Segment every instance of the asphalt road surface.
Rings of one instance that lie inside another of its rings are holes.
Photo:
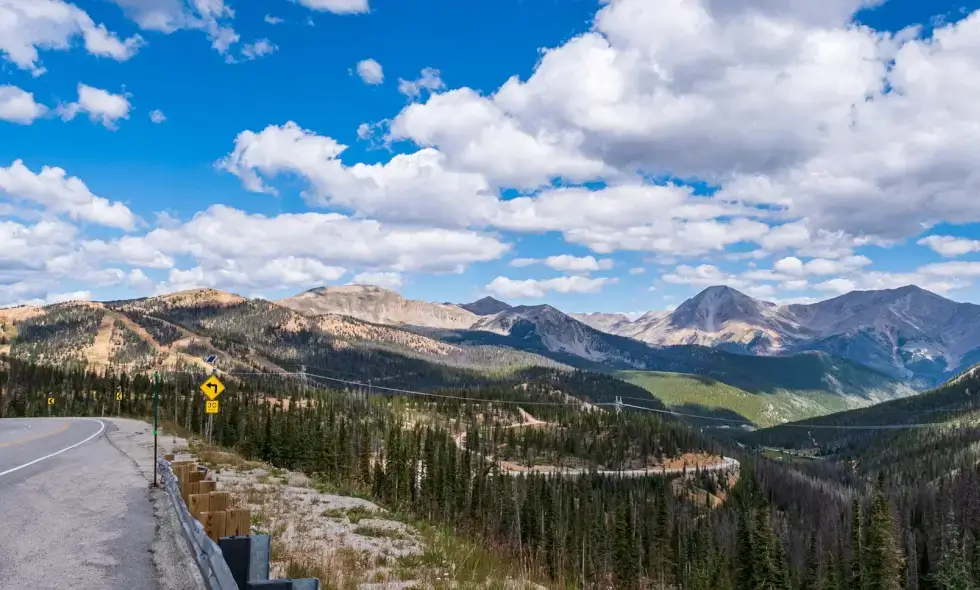
[[[16,419],[0,419],[0,590],[30,589],[35,590],[151,590],[157,588],[151,551],[155,528],[147,483],[134,462],[110,443],[104,432],[113,425],[94,419]]]

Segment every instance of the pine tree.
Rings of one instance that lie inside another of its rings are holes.
[[[855,497],[852,503],[851,536],[850,581],[849,588],[856,590],[863,590],[865,582],[865,556],[863,540],[864,532],[862,520],[862,513],[860,499]]]
[[[872,590],[900,590],[904,588],[903,575],[904,559],[902,550],[896,537],[894,523],[888,500],[885,494],[885,486],[884,475],[880,473],[874,489],[868,525],[868,544],[867,551],[868,559],[866,587]]]
[[[977,588],[971,579],[970,567],[964,554],[961,533],[956,523],[954,512],[950,509],[947,515],[946,522],[943,527],[942,540],[942,555],[936,572],[930,576],[936,590],[973,590]]]
[[[802,590],[819,590],[820,586],[819,573],[820,563],[817,542],[816,533],[812,532],[808,543],[806,561],[806,570]]]
[[[616,536],[614,540],[615,560],[617,587],[626,588],[635,588],[638,582],[639,572],[633,526],[631,520],[631,508],[629,498],[622,497],[617,500],[616,511]]]
[[[838,574],[838,565],[832,561],[834,560],[829,560],[827,566],[825,574],[821,585],[819,586],[820,590],[841,590],[840,582]]]
[[[735,579],[737,588],[753,589],[755,578],[756,554],[754,548],[753,530],[754,524],[751,518],[751,511],[745,506],[739,508],[737,520],[736,545],[736,574]]]

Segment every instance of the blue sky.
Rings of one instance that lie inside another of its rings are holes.
[[[711,284],[727,284],[774,302],[822,299],[854,289],[891,288],[912,282],[959,300],[980,301],[980,201],[976,174],[980,132],[963,123],[980,118],[973,96],[980,60],[980,5],[893,0],[865,8],[859,0],[798,1],[500,0],[475,2],[368,0],[148,0],[0,0],[0,60],[0,305],[81,297],[118,299],[204,285],[272,299],[324,284],[374,282],[422,300],[467,301],[489,294],[517,303],[548,302],[568,311],[642,311],[672,306]]]

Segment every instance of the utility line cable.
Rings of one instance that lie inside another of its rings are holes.
[[[234,372],[230,374],[237,375],[258,374],[272,376],[296,376],[304,374],[309,377],[335,382],[409,395],[469,402],[545,406],[574,406],[573,402],[541,402],[477,398],[439,394],[377,385],[356,381],[336,378],[307,372],[305,373],[283,371],[279,372],[254,373]],[[893,430],[923,428],[935,428],[954,425],[959,422],[952,421],[948,422],[872,425],[815,425],[786,423],[775,426],[811,429],[853,430]],[[755,427],[751,422],[665,410],[623,403],[622,407],[681,417],[724,422]],[[613,402],[582,402],[594,406],[616,406]],[[640,399],[638,398],[620,398],[624,399]]]

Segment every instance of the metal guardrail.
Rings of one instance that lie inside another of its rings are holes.
[[[161,458],[158,462],[159,472],[162,476],[162,482],[170,497],[177,514],[183,536],[187,542],[202,577],[207,590],[240,590],[236,582],[219,546],[206,534],[201,523],[190,514],[181,496],[177,479],[169,462]]]

